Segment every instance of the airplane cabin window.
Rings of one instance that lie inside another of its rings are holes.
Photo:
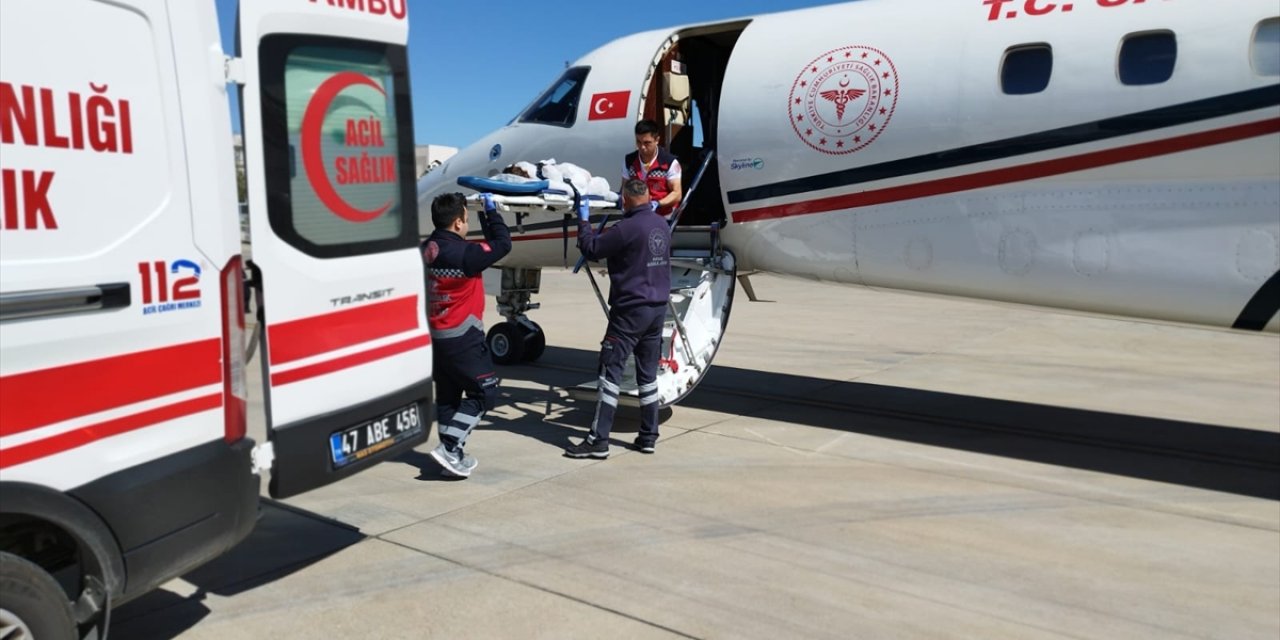
[[[1010,95],[1023,95],[1039,93],[1047,88],[1052,74],[1053,60],[1051,45],[1041,43],[1015,46],[1006,50],[1001,69],[1001,85],[1004,93]]]
[[[1168,31],[1161,31],[1127,35],[1123,42],[1120,51],[1118,63],[1119,77],[1123,85],[1150,85],[1163,83],[1171,78],[1175,66],[1177,55],[1177,46],[1174,34]]]
[[[519,122],[545,124],[568,127],[573,125],[575,121],[583,85],[590,69],[589,67],[575,67],[566,70],[550,87],[523,111],[517,119]]]
[[[1251,48],[1252,65],[1255,72],[1262,76],[1280,76],[1280,18],[1272,18],[1260,22],[1255,30]]]

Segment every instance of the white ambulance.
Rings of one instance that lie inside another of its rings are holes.
[[[4,0],[0,5],[0,636],[46,639],[105,633],[110,609],[228,550],[252,529],[258,512],[259,470],[270,470],[270,495],[284,498],[348,476],[426,441],[432,411],[430,339],[418,238],[412,130],[406,57],[408,0],[244,0],[239,9],[239,57],[224,56],[213,0]],[[228,84],[240,83],[252,250],[263,334],[260,355],[269,443],[246,438],[244,279]]]

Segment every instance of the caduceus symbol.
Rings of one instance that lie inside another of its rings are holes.
[[[844,112],[846,107],[849,102],[862,96],[867,91],[862,89],[848,89],[849,81],[847,77],[838,83],[841,89],[823,91],[819,94],[823,98],[834,103],[838,120],[842,122]]]

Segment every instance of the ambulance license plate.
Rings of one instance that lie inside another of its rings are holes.
[[[420,433],[423,427],[418,403],[414,403],[387,413],[378,418],[330,435],[331,458],[336,469],[366,458]]]

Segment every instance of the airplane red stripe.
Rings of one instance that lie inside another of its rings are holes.
[[[747,222],[870,206],[976,189],[1068,173],[1226,143],[1280,132],[1280,117],[1267,120],[1122,147],[930,181],[779,205],[740,210],[733,213],[733,222]]]
[[[420,305],[418,296],[414,295],[343,310],[270,325],[268,330],[270,358],[270,364],[277,365],[321,354],[419,328],[421,322],[425,317],[425,311]]]
[[[182,417],[218,408],[222,405],[222,396],[219,392],[84,427],[44,439],[0,450],[0,469],[10,467],[57,454],[107,438]]]
[[[271,375],[271,385],[277,387],[375,361],[427,346],[432,342],[429,334],[417,337],[334,359]]]
[[[199,341],[1,377],[0,386],[6,399],[0,406],[0,436],[8,436],[68,419],[221,382],[221,339],[214,338]]]

